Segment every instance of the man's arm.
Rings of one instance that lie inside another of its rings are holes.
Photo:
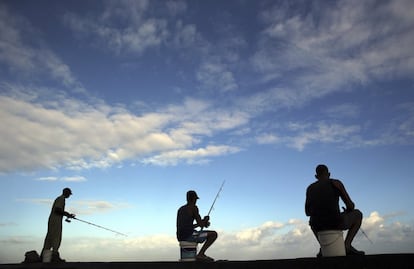
[[[62,215],[69,218],[74,218],[75,216],[75,215],[65,211],[60,207],[55,207],[54,209],[54,213],[59,214],[57,215]]]
[[[310,216],[311,215],[310,208],[309,193],[309,186],[306,191],[306,197],[305,206],[305,210],[306,216]]]
[[[210,223],[209,222],[209,218],[207,216],[203,219],[201,219],[201,217],[199,213],[198,207],[196,205],[193,210],[193,215],[196,221],[196,224],[194,224],[194,228],[201,227],[208,227]]]
[[[341,199],[342,199],[346,206],[346,211],[349,211],[354,210],[355,206],[354,202],[352,201],[343,184],[340,180],[334,179],[332,179],[332,184],[339,190]]]

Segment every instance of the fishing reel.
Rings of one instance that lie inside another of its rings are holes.
[[[68,216],[65,220],[66,222],[71,223],[70,217],[69,219]]]

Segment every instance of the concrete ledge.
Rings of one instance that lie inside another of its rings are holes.
[[[356,256],[323,258],[301,258],[293,259],[271,260],[232,261],[220,261],[208,263],[206,262],[77,262],[55,263],[45,264],[41,263],[23,264],[0,264],[0,269],[7,268],[13,269],[28,268],[43,268],[50,269],[54,268],[77,269],[276,269],[336,269],[334,268],[343,269],[414,269],[414,254],[382,254],[380,255],[368,255],[360,257]]]

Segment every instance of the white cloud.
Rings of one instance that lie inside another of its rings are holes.
[[[197,79],[203,84],[202,87],[207,89],[214,90],[221,92],[226,92],[236,90],[238,86],[232,72],[222,63],[218,62],[211,62],[207,61],[202,63],[197,73]]]
[[[291,146],[297,150],[302,151],[308,144],[313,143],[338,143],[345,142],[354,134],[358,132],[360,128],[355,125],[351,126],[347,126],[339,124],[334,124],[318,123],[314,128],[306,124],[303,124],[303,130],[289,138]]]
[[[259,144],[284,144],[297,150],[302,151],[308,146],[315,143],[336,144],[343,144],[349,146],[356,146],[351,138],[359,133],[360,127],[356,125],[346,125],[333,123],[319,122],[314,123],[294,122],[289,122],[278,128],[283,129],[284,131],[284,135],[277,135],[266,133],[261,134],[256,137],[256,142]]]
[[[60,179],[57,177],[39,177],[41,178],[37,178],[36,180],[43,181],[56,181]]]
[[[317,98],[333,92],[341,91],[354,84],[367,83],[373,79],[378,80],[408,76],[414,72],[414,63],[410,46],[414,41],[414,17],[407,15],[407,10],[413,10],[413,2],[402,0],[381,2],[375,1],[366,1],[362,2],[354,0],[342,2],[311,2],[315,6],[306,12],[299,9],[293,10],[294,6],[287,3],[279,4],[263,12],[261,17],[268,26],[262,33],[262,39],[261,46],[253,57],[252,62],[258,71],[262,72],[264,79],[282,79],[293,72],[296,74],[292,82],[292,92],[299,101]]]
[[[110,50],[117,54],[132,54],[139,55],[153,48],[159,47],[172,42],[177,48],[187,47],[194,43],[197,38],[197,34],[195,25],[185,25],[182,21],[178,20],[171,24],[177,27],[169,27],[170,19],[186,11],[188,5],[183,1],[171,1],[160,3],[152,3],[149,1],[118,1],[104,3],[103,11],[99,14],[84,16],[80,14],[67,13],[64,17],[64,23],[80,38],[87,38],[92,37],[95,41],[94,43],[99,47]],[[150,5],[156,6],[161,9],[165,9],[170,16],[166,16],[162,17],[157,14],[153,14]]]
[[[86,181],[86,178],[82,176],[72,176],[70,177],[64,177],[63,176],[62,181],[75,182],[81,182]]]
[[[48,177],[41,177],[36,179],[36,180],[41,181],[60,181],[77,182],[81,182],[86,181],[86,178],[82,176],[77,176],[59,177],[50,176]]]
[[[129,204],[116,202],[112,202],[100,200],[77,200],[72,202],[70,207],[67,208],[68,211],[75,214],[79,216],[82,215],[91,215],[95,214],[106,213],[110,211],[113,211],[126,208],[130,206]]]
[[[104,168],[128,160],[150,159],[155,156],[151,163],[157,163],[156,159],[169,163],[176,163],[174,156],[189,163],[203,161],[203,157],[212,157],[236,152],[238,148],[224,145],[201,147],[197,150],[193,150],[195,144],[199,144],[209,139],[211,135],[234,129],[248,123],[248,115],[242,112],[216,109],[207,102],[191,99],[184,100],[184,105],[174,105],[168,106],[163,110],[139,115],[135,115],[123,108],[110,107],[98,102],[94,105],[77,100],[58,95],[47,96],[48,91],[31,96],[29,90],[27,95],[21,88],[14,88],[11,95],[0,95],[0,115],[5,126],[0,132],[0,149],[1,155],[0,171],[7,172],[18,170],[34,170],[45,167],[52,169],[63,167],[71,169],[86,169],[96,167]],[[71,180],[86,180],[78,177]]]
[[[185,150],[179,150],[169,151],[143,160],[143,163],[147,164],[162,165],[160,166],[169,165],[176,165],[180,162],[184,162],[190,164],[199,163],[203,163],[207,161],[209,157],[212,157],[234,153],[240,151],[240,148],[223,145],[211,145],[204,148],[200,148],[193,150],[189,149]]]
[[[258,144],[274,144],[279,142],[281,138],[276,135],[272,134],[265,133],[267,134],[262,134],[256,137],[256,140]]]

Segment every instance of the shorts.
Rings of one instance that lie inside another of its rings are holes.
[[[330,218],[314,218],[312,222],[309,223],[314,233],[316,233],[320,231],[329,230],[348,230],[356,223],[362,220],[362,212],[357,209],[347,212],[342,212],[338,217]]]
[[[207,237],[209,231],[205,230],[203,231],[194,231],[192,235],[184,240],[185,241],[191,242],[202,243],[205,241],[206,241]]]
[[[350,229],[353,224],[361,220],[362,218],[362,214],[358,209],[347,212],[342,212],[340,215],[340,221],[341,219],[340,225],[340,229],[345,230],[346,230]]]

